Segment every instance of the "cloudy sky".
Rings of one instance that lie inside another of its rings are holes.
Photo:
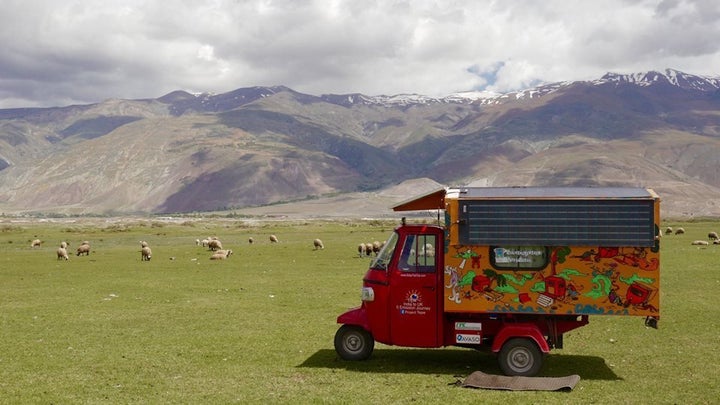
[[[98,102],[111,98],[155,98],[175,90],[221,93],[242,87],[284,85],[309,95],[355,93],[371,95],[410,93],[440,96],[460,91],[483,90],[502,92],[527,88],[539,83],[600,78],[605,72],[631,73],[670,68],[701,75],[720,77],[720,1],[708,0],[356,0],[1,0],[0,25],[0,108],[60,106]]]

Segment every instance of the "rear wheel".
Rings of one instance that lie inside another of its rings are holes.
[[[355,325],[344,325],[339,328],[334,339],[334,343],[336,351],[341,358],[345,360],[364,360],[369,358],[374,348],[374,339],[370,333],[363,328]]]
[[[534,376],[540,371],[543,361],[543,355],[538,346],[532,339],[524,338],[516,338],[506,341],[498,355],[498,362],[501,369],[504,374],[510,376]]]

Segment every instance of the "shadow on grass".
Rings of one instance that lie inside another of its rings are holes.
[[[339,358],[334,350],[328,349],[322,349],[313,354],[297,367],[341,369],[362,372],[397,373],[436,374],[445,374],[453,376],[464,376],[478,370],[491,374],[502,374],[497,364],[496,357],[486,352],[467,350],[416,349],[374,349],[371,359],[364,361],[346,361]],[[553,377],[565,376],[576,374],[583,379],[596,380],[621,380],[608,366],[602,358],[593,356],[569,355],[550,355],[545,358],[544,366],[538,376]]]

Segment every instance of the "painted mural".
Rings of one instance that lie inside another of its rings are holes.
[[[445,310],[451,312],[475,311],[554,314],[659,316],[659,256],[657,247],[574,247],[480,246],[456,246],[450,248],[445,257]]]

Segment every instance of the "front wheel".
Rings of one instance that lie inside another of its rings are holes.
[[[355,325],[342,325],[336,333],[334,340],[335,350],[342,359],[347,360],[365,360],[369,358],[374,348],[374,339],[370,333],[363,328]]]
[[[498,355],[498,362],[501,369],[504,374],[510,376],[534,376],[540,371],[543,361],[543,355],[538,346],[532,339],[524,338],[514,338],[505,342]]]

